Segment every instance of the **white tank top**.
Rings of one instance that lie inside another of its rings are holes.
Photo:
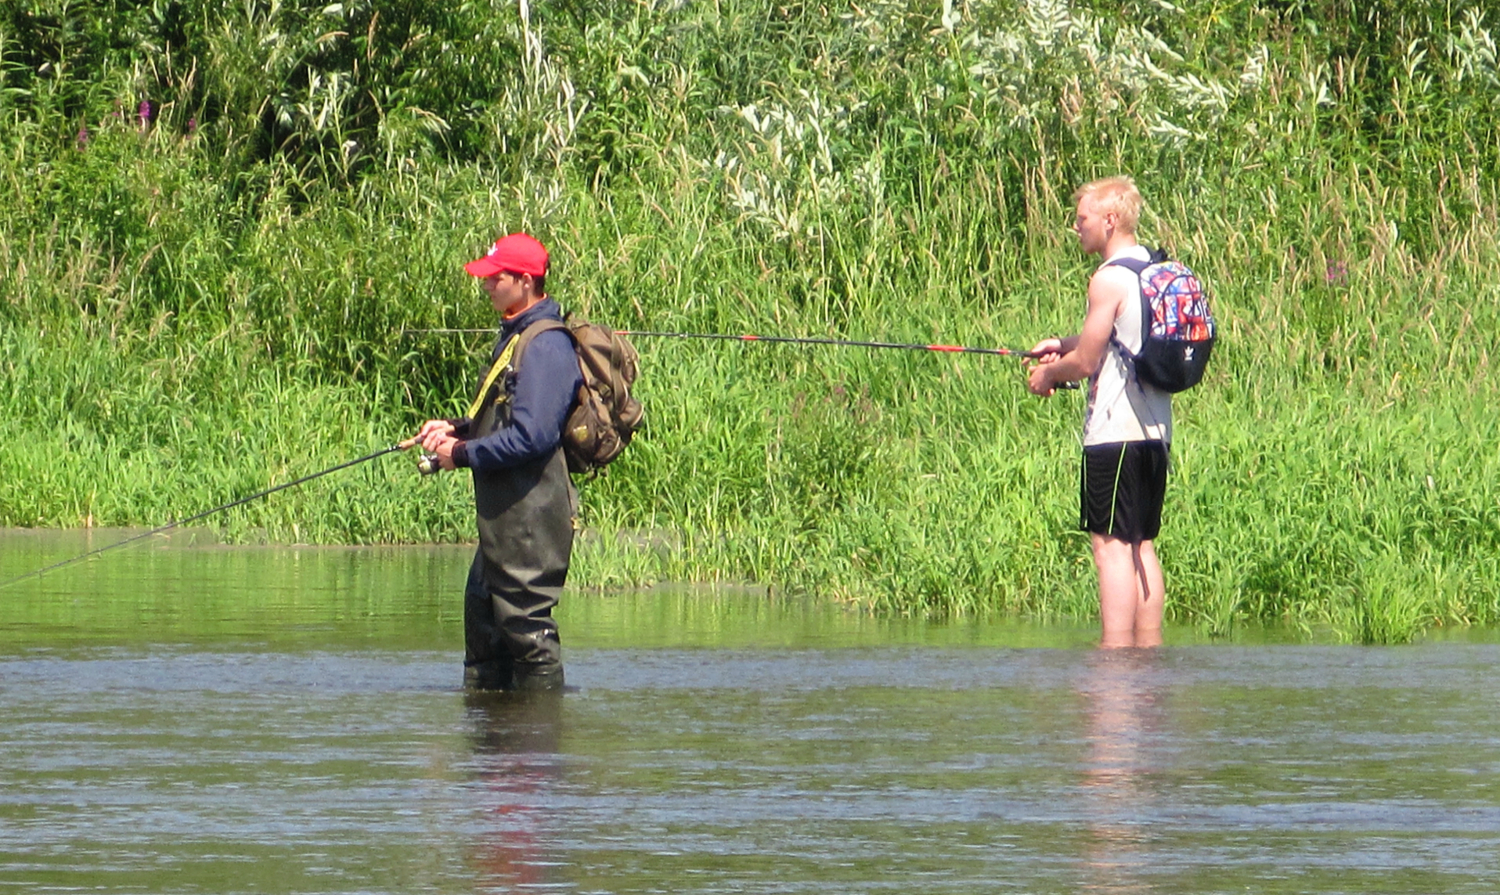
[[[1113,336],[1099,370],[1090,380],[1083,439],[1084,446],[1121,442],[1156,440],[1171,443],[1171,394],[1141,382],[1136,377],[1132,364],[1121,352],[1117,340],[1133,354],[1141,349],[1141,300],[1139,283],[1132,271],[1119,267],[1120,272],[1130,278],[1133,284],[1115,320]],[[1149,259],[1149,249],[1138,245],[1123,250],[1106,260],[1105,264],[1118,258]]]

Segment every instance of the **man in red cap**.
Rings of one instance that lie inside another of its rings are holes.
[[[479,543],[465,590],[465,683],[480,689],[556,690],[563,684],[559,636],[552,612],[564,586],[570,560],[577,500],[561,445],[563,425],[582,380],[577,354],[557,303],[544,291],[549,256],[539,241],[519,232],[499,239],[488,254],[466,265],[500,316],[500,335],[469,411],[462,419],[425,421],[417,437],[445,470],[468,467],[474,477]]]

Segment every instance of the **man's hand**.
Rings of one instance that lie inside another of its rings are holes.
[[[399,443],[398,447],[405,450],[419,444],[427,451],[435,455],[441,468],[450,471],[456,469],[452,456],[454,447],[462,440],[454,436],[455,426],[447,420],[427,420],[416,435]]]
[[[450,421],[441,419],[430,419],[423,423],[412,443],[420,442],[425,445],[429,436],[436,435],[452,437],[454,430],[454,426]]]
[[[423,449],[436,456],[442,469],[450,471],[456,468],[452,456],[454,447],[460,440],[454,434],[455,426],[447,420],[427,420],[412,441],[421,443]]]
[[[462,441],[452,436],[434,436],[424,443],[424,448],[436,457],[439,465],[443,470],[452,471],[456,469],[453,457],[454,447]]]
[[[1039,355],[1033,362],[1028,379],[1029,391],[1039,396],[1048,397],[1067,383],[1087,379],[1098,373],[1107,351],[1115,321],[1133,283],[1133,275],[1121,268],[1104,267],[1097,271],[1091,279],[1088,294],[1088,310],[1080,333],[1063,339],[1045,339],[1038,343],[1032,353]]]
[[[1063,341],[1058,338],[1048,338],[1037,343],[1029,352],[1033,357],[1034,362],[1045,364],[1055,362],[1063,354]]]
[[[1055,392],[1056,386],[1051,377],[1049,368],[1061,358],[1064,346],[1062,340],[1057,338],[1049,338],[1038,342],[1029,353],[1034,356],[1026,360],[1028,371],[1028,388],[1033,394],[1043,397],[1051,397]]]
[[[1051,377],[1051,367],[1058,355],[1052,355],[1054,360],[1035,363],[1030,369],[1028,379],[1028,387],[1032,394],[1043,397],[1050,397],[1054,394],[1056,386]]]

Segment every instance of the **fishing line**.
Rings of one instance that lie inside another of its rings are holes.
[[[41,575],[99,554],[201,519],[218,512],[233,508],[340,470],[364,463],[390,453],[404,450],[415,443],[415,439],[395,444],[358,458],[341,463],[323,470],[204,511],[192,516],[178,520],[106,546],[92,550],[0,583],[0,588]]]

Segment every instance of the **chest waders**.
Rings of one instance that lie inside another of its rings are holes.
[[[552,614],[567,580],[578,500],[560,444],[554,451],[518,466],[492,471],[473,470],[479,543],[465,589],[465,681],[480,689],[552,690],[563,686],[560,640]],[[472,437],[485,437],[510,423],[516,371],[537,328],[535,324],[511,339],[494,360],[470,414]]]

